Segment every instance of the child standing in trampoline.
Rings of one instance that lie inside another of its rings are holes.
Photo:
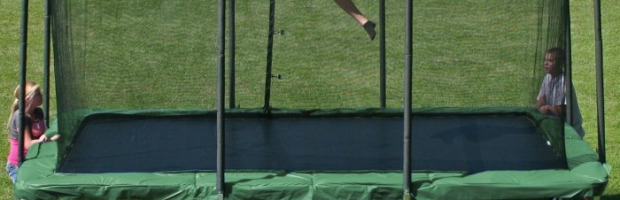
[[[536,108],[542,113],[560,117],[566,113],[566,85],[563,70],[566,58],[564,49],[555,47],[546,51],[543,67],[546,73],[547,73],[543,80],[537,99]],[[574,88],[571,85],[572,101],[572,105],[574,109],[572,109],[573,127],[582,139],[585,134],[582,125],[582,119]]]
[[[38,111],[36,111],[42,103],[42,94],[37,83],[28,81],[25,85],[26,88],[24,106],[25,106],[24,137],[24,156],[28,150],[33,144],[47,140],[44,135],[45,127],[39,115],[38,122],[33,121],[33,116],[36,116]],[[19,110],[19,99],[21,90],[19,85],[14,92],[15,101],[11,107],[11,112],[8,125],[9,131],[10,150],[8,155],[6,168],[8,176],[10,177],[12,182],[15,183],[17,176],[19,161],[18,155],[19,143],[18,138],[20,122],[21,118]],[[37,139],[32,135],[36,133],[39,137]],[[41,114],[42,116],[42,110],[40,110]]]

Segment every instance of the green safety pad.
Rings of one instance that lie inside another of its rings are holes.
[[[609,174],[609,165],[598,162],[598,156],[585,141],[581,140],[570,126],[566,125],[566,130],[564,139],[569,169],[520,171],[488,171],[472,174],[465,174],[457,172],[434,172],[430,171],[412,172],[412,192],[416,199],[520,199],[601,195],[607,183]],[[59,158],[57,141],[34,145],[28,152],[27,159],[20,168],[18,179],[15,185],[15,197],[21,199],[123,199],[128,198],[139,199],[219,199],[216,187],[216,173],[212,171],[169,172],[153,173],[109,173],[91,174],[55,173]],[[231,199],[401,199],[403,194],[403,177],[400,171],[343,171],[331,172],[309,171],[237,171],[226,171],[225,178],[225,198]],[[57,134],[57,122],[53,122],[48,134]]]

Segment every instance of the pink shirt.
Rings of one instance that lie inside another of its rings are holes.
[[[9,126],[10,130],[10,149],[9,154],[7,158],[8,162],[12,164],[17,166],[19,161],[18,156],[19,141],[18,140],[18,129],[20,116],[18,111],[14,111],[14,116]],[[31,120],[27,120],[26,125],[31,127],[31,140],[35,140],[41,137],[44,133],[46,128],[42,120],[38,120],[33,122]],[[27,155],[27,150],[28,149],[24,148],[24,155]],[[25,118],[28,119],[30,118]]]
[[[16,139],[12,139],[11,137],[10,142],[10,151],[7,159],[9,163],[13,164],[13,165],[17,166],[19,162],[18,155],[18,151],[19,145],[18,147],[19,141]],[[27,149],[24,148],[24,155],[28,154],[27,153]]]
[[[31,128],[31,136],[33,140],[38,139],[45,133],[45,125],[42,120],[37,120],[33,122]]]

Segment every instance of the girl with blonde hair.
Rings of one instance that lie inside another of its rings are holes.
[[[11,109],[8,125],[9,133],[10,149],[7,160],[6,170],[13,183],[16,183],[19,161],[18,154],[19,156],[19,143],[18,139],[21,116],[19,110],[19,100],[21,92],[20,86],[17,86],[14,92],[15,99]],[[43,103],[42,94],[38,84],[28,81],[25,85],[25,90],[24,111],[25,115],[24,128],[24,135],[23,139],[24,143],[24,155],[26,155],[27,150],[34,144],[46,140],[45,135],[37,139],[32,137],[32,128],[33,122],[31,116],[35,116],[35,110]]]

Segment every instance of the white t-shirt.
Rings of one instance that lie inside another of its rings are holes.
[[[552,105],[565,105],[567,104],[564,79],[564,74],[554,77],[553,77],[548,73],[544,78],[538,95],[538,99],[545,95],[545,100],[547,104]],[[573,87],[571,87],[572,97],[572,105],[573,109],[571,110],[573,119],[573,126],[581,138],[585,135],[585,131],[583,130],[582,123],[583,120],[581,115],[576,96],[576,93]]]

